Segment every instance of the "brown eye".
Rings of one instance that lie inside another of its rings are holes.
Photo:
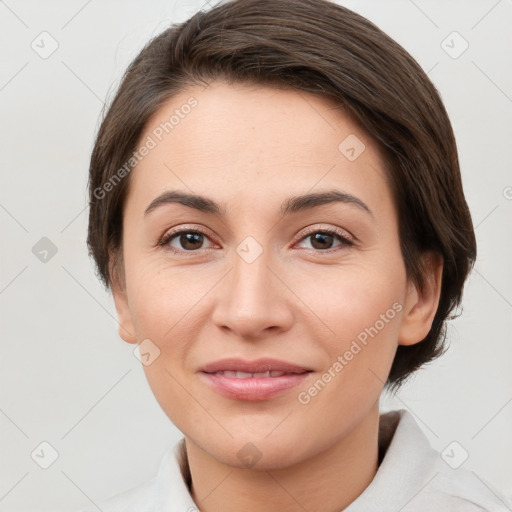
[[[188,250],[192,250],[200,248],[203,242],[203,235],[199,233],[193,232],[186,232],[188,233],[183,233],[178,236],[179,243],[180,243],[183,249]]]
[[[164,237],[160,244],[168,248],[174,252],[192,252],[202,248],[204,241],[209,238],[203,233],[199,231],[189,230],[182,230],[173,232]]]
[[[332,234],[321,232],[319,232],[312,235],[308,235],[311,237],[311,244],[313,248],[318,249],[327,249],[331,248],[334,241],[334,237]]]
[[[305,247],[322,252],[326,252],[332,249],[341,248],[354,245],[354,244],[344,233],[333,230],[318,230],[312,231],[301,239],[301,242],[310,239],[310,247]]]

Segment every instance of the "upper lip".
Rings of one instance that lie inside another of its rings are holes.
[[[304,373],[312,370],[303,366],[275,359],[267,358],[263,358],[252,361],[248,361],[237,358],[228,358],[206,364],[199,370],[206,373],[213,373],[221,371],[239,371],[249,373],[260,373],[270,371],[280,371],[290,373]]]

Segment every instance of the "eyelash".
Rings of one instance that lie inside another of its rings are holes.
[[[169,245],[169,242],[180,235],[186,233],[191,233],[204,235],[205,237],[209,238],[206,232],[198,229],[182,229],[170,232],[165,235],[157,245],[161,246],[175,254],[181,256],[187,253],[193,254],[198,252],[202,249],[188,251],[184,250],[176,250]],[[300,242],[314,234],[320,233],[323,234],[333,235],[341,242],[340,246],[353,246],[354,242],[346,237],[343,231],[332,228],[321,229],[317,228],[306,233],[297,241]],[[320,253],[330,253],[339,250],[340,245],[336,247],[324,250],[318,249],[307,249]]]

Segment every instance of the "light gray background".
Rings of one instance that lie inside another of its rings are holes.
[[[2,64],[0,71],[1,164],[0,215],[2,242],[0,289],[2,347],[0,411],[1,446],[0,511],[63,511],[85,507],[152,477],[166,448],[181,436],[155,401],[133,348],[118,337],[113,302],[97,280],[85,246],[87,218],[86,183],[90,153],[104,100],[113,91],[124,69],[150,37],[159,33],[172,22],[185,20],[204,4],[192,1],[50,1],[0,0]],[[476,227],[479,255],[475,271],[467,284],[464,314],[450,325],[450,352],[418,374],[395,398],[383,398],[383,408],[408,408],[415,416],[435,448],[441,451],[454,440],[470,454],[464,466],[512,496],[512,314],[511,230],[512,200],[511,146],[512,130],[511,1],[354,0],[340,2],[370,18],[399,42],[420,62],[440,91],[456,132],[465,189]],[[60,455],[48,469],[42,469],[30,456],[43,440],[51,444]],[[43,237],[48,237],[59,251],[44,264],[33,254],[32,247]],[[31,42],[51,49],[51,40],[40,35],[45,30],[58,42],[58,49],[45,60],[31,48]],[[453,58],[465,44],[455,31],[470,45],[458,58]]]

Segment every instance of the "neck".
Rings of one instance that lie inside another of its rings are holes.
[[[378,446],[379,414],[378,401],[361,422],[347,435],[313,457],[288,467],[268,470],[256,470],[229,466],[219,462],[189,439],[185,439],[188,462],[192,483],[190,491],[193,499],[202,512],[232,512],[242,510],[249,512],[261,511],[262,504],[272,503],[272,509],[282,512],[338,512],[344,509],[358,497],[372,481],[378,468]]]

